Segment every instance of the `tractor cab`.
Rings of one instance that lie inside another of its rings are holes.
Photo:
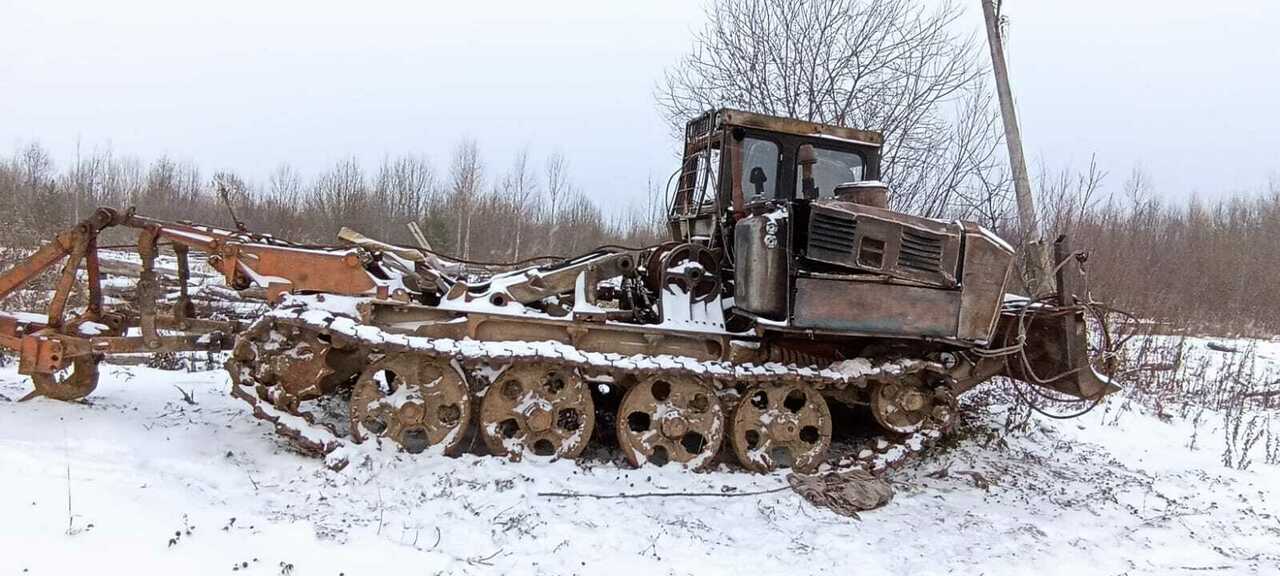
[[[880,149],[883,139],[879,133],[727,109],[705,113],[686,124],[683,159],[669,220],[673,238],[685,241],[702,240],[716,247],[723,247],[727,232],[715,229],[729,227],[746,214],[770,210],[795,199],[835,198],[842,190],[880,188]],[[806,187],[806,172],[811,185]]]
[[[888,210],[888,188],[879,181],[882,137],[879,133],[731,110],[704,114],[686,125],[684,162],[669,221],[675,240],[702,244],[719,254],[719,272],[734,302],[729,316],[746,317],[763,330],[779,334],[823,334],[836,338],[908,339],[950,342],[965,346],[990,342],[1013,260],[1013,249],[974,223],[931,219]]]

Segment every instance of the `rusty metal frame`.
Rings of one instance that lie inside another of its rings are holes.
[[[281,241],[272,237],[182,222],[168,222],[131,214],[122,222],[129,227],[155,231],[158,239],[210,254],[209,264],[224,276],[229,287],[244,288],[257,281],[266,289],[269,301],[276,302],[283,293],[302,291],[376,295],[380,297],[394,297],[385,283],[380,283],[363,268],[362,250],[358,248],[323,246],[305,246]]]
[[[190,277],[189,252],[194,249],[209,254],[209,263],[223,275],[229,286],[247,287],[250,282],[262,283],[271,302],[288,292],[308,291],[405,299],[407,294],[391,294],[387,283],[378,281],[364,266],[368,255],[360,248],[300,246],[267,236],[184,222],[169,222],[100,207],[90,218],[56,235],[55,239],[0,275],[0,299],[24,287],[47,270],[62,263],[50,303],[42,320],[0,312],[0,347],[19,353],[19,374],[49,374],[66,368],[78,359],[116,353],[167,352],[228,349],[231,339],[208,338],[211,333],[233,334],[241,328],[238,322],[194,319],[187,283]],[[139,230],[137,249],[143,263],[137,290],[138,318],[127,318],[104,311],[97,237],[102,230],[119,225]],[[159,294],[155,263],[162,240],[172,246],[177,257],[180,292],[172,317],[158,316],[155,304]],[[68,319],[67,306],[83,267],[89,300],[83,311]],[[86,322],[100,322],[109,326],[105,334],[90,336],[79,331]],[[128,328],[138,328],[141,336],[124,336]],[[184,334],[162,335],[160,330],[176,330]]]
[[[374,300],[363,321],[368,324],[382,326],[389,331],[425,337],[461,339],[466,338],[484,341],[527,341],[532,342],[553,341],[571,345],[587,352],[615,352],[627,355],[638,354],[684,356],[701,360],[727,360],[732,350],[729,334],[664,329],[655,331],[650,325],[590,322],[561,318],[546,318],[473,312],[462,313],[416,304]]]

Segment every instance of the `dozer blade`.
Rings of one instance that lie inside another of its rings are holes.
[[[1089,355],[1087,322],[1081,305],[1089,302],[1083,269],[1083,258],[1070,251],[1065,235],[1055,243],[1056,279],[1057,294],[1052,302],[1044,306],[1029,304],[1025,311],[1013,312],[1004,324],[1002,331],[1007,343],[1016,342],[1019,333],[1025,334],[1022,353],[1011,355],[1008,360],[1008,376],[1070,396],[1083,399],[1096,399],[1121,389],[1108,378],[1097,372]]]
[[[1089,358],[1086,325],[1082,312],[1062,312],[1055,314],[1040,314],[1032,312],[1022,321],[1026,328],[1026,338],[1022,354],[1013,354],[1008,361],[1008,376],[1073,397],[1084,399],[1094,399],[1121,390],[1110,379],[1097,373]]]

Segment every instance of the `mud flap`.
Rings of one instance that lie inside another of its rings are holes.
[[[1089,302],[1083,270],[1084,257],[1071,251],[1064,235],[1055,243],[1056,279],[1057,293],[1047,307],[1030,304],[1026,308],[1002,314],[1000,331],[1008,344],[1016,343],[1018,334],[1026,330],[1022,353],[1008,357],[1007,376],[1077,398],[1094,399],[1121,389],[1108,378],[1097,372],[1090,359],[1087,325],[1084,311],[1077,305]]]

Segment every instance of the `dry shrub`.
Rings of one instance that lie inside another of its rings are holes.
[[[1106,407],[1108,420],[1113,423],[1135,405],[1148,407],[1164,420],[1174,417],[1189,419],[1194,429],[1187,445],[1194,449],[1201,440],[1201,429],[1212,415],[1221,416],[1224,445],[1221,459],[1224,465],[1244,470],[1252,464],[1256,448],[1261,447],[1264,459],[1269,464],[1280,463],[1280,420],[1275,416],[1280,406],[1280,374],[1276,368],[1259,359],[1257,341],[1245,340],[1209,345],[1206,339],[1171,333],[1167,326],[1145,324],[1128,329],[1138,331],[1119,352],[1119,369],[1115,377],[1124,388],[1123,398]]]
[[[1185,203],[1170,203],[1155,195],[1139,170],[1125,182],[1123,195],[1104,196],[1097,192],[1102,177],[1093,169],[1076,180],[1050,180],[1041,191],[1044,222],[1052,232],[1070,234],[1074,246],[1089,251],[1089,278],[1094,297],[1145,319],[1172,325],[1194,334],[1265,336],[1280,334],[1280,291],[1264,289],[1280,282],[1280,179],[1274,180],[1260,193],[1231,192],[1208,204],[1195,198]]]

